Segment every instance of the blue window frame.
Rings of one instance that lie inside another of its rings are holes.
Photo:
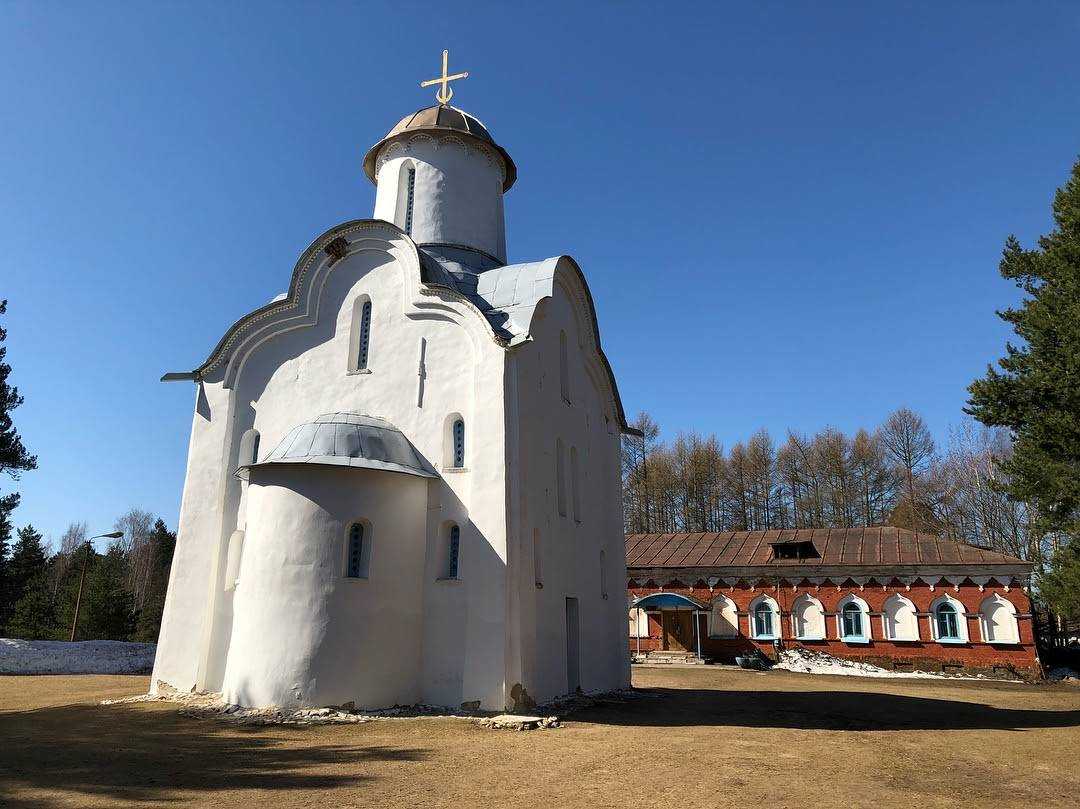
[[[842,637],[860,639],[864,638],[862,610],[857,603],[849,602],[842,608]]]
[[[755,638],[770,638],[774,637],[773,619],[773,610],[768,602],[762,601],[755,607],[754,614],[754,634]]]
[[[364,526],[360,523],[355,523],[349,528],[348,541],[347,568],[346,575],[350,578],[363,578],[367,576],[364,567]]]
[[[372,307],[371,301],[367,300],[363,304],[360,321],[357,361],[357,370],[363,370],[368,367],[368,363],[370,340]]]
[[[453,468],[463,468],[465,456],[465,426],[462,419],[458,419],[454,421],[452,429],[453,445]]]
[[[937,635],[939,640],[949,640],[956,641],[961,640],[959,632],[959,625],[957,612],[954,606],[948,603],[942,603],[935,609],[935,616],[937,624]]]
[[[407,187],[406,206],[404,224],[404,229],[405,233],[411,236],[412,232],[415,183],[415,168],[409,168],[407,172]]]
[[[460,543],[460,528],[456,524],[450,527],[447,549],[447,559],[446,578],[453,579],[458,578],[458,562]]]

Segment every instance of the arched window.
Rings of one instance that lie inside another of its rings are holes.
[[[407,235],[412,235],[413,213],[415,190],[415,168],[410,166],[406,171],[406,190],[405,211],[403,229]]]
[[[629,635],[633,638],[649,638],[649,631],[648,617],[645,610],[640,608],[631,608],[629,611]]]
[[[534,572],[534,583],[538,588],[542,587],[543,579],[543,560],[540,528],[534,528],[533,533],[533,550]]]
[[[772,640],[778,638],[779,620],[779,611],[775,602],[767,596],[760,596],[751,603],[749,612],[750,616],[751,635],[754,639],[763,640]]]
[[[366,300],[363,304],[361,313],[360,324],[357,364],[358,369],[366,369],[368,365],[370,342],[371,321],[372,305],[370,300]]]
[[[930,613],[934,640],[945,643],[964,643],[968,642],[966,614],[961,603],[946,595],[935,600],[931,605]]]
[[[837,606],[838,635],[842,641],[849,642],[863,643],[870,640],[869,611],[868,604],[853,594],[849,594],[840,600]]]
[[[708,633],[710,637],[719,638],[733,638],[738,636],[737,611],[734,602],[724,596],[719,596],[712,603],[708,618]]]
[[[353,309],[348,368],[349,372],[367,371],[369,366],[372,321],[372,301],[366,294],[356,298],[353,305]]]
[[[463,468],[465,464],[465,427],[463,419],[458,418],[453,421],[452,430],[453,454],[452,462],[454,468]]]
[[[564,446],[561,438],[556,440],[556,495],[558,512],[560,516],[566,516],[566,492]]]
[[[444,578],[449,579],[457,579],[459,574],[460,530],[459,525],[453,524],[449,528],[447,537],[444,573]]]
[[[863,638],[862,616],[861,612],[857,604],[850,602],[844,606],[842,613],[842,636]]]
[[[795,637],[800,640],[824,640],[826,635],[824,611],[820,602],[808,594],[803,594],[794,604],[792,608],[792,626]]]
[[[980,625],[983,642],[997,644],[1019,644],[1019,635],[1016,608],[1012,603],[998,594],[993,594],[984,600],[980,606]]]
[[[569,386],[569,378],[568,355],[567,337],[565,331],[560,331],[559,359],[560,361],[560,386],[562,398],[569,404],[571,400]]]
[[[580,523],[582,519],[581,510],[580,487],[578,456],[578,451],[576,447],[572,447],[570,451],[571,495],[573,517],[575,521]]]
[[[916,609],[911,601],[898,594],[893,594],[884,602],[882,615],[884,635],[886,639],[897,641],[916,641],[920,638]]]
[[[364,524],[360,522],[355,522],[348,527],[346,546],[346,577],[353,579],[364,579],[368,577],[368,570],[370,555],[370,540]]]

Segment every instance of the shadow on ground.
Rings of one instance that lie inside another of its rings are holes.
[[[371,778],[356,773],[367,763],[396,761],[413,762],[426,758],[424,750],[379,746],[364,747],[319,743],[308,728],[239,727],[212,720],[196,720],[178,715],[175,708],[153,710],[141,705],[77,705],[0,713],[0,806],[21,809],[42,809],[58,805],[51,799],[14,798],[15,791],[43,789],[77,806],[81,799],[107,798],[124,803],[147,802],[173,802],[184,792],[189,797],[214,790],[241,790],[303,791],[362,785]],[[332,772],[337,764],[349,766],[339,773]]]
[[[698,690],[651,687],[635,689],[653,698],[615,705],[601,705],[573,713],[572,720],[614,725],[666,727],[713,726],[863,731],[896,730],[1017,730],[1080,726],[1080,710],[1028,710],[1001,708],[977,703],[894,694],[847,691]]]

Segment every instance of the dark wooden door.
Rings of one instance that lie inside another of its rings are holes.
[[[692,636],[691,613],[687,611],[675,610],[665,610],[661,612],[663,631],[663,649],[674,651],[688,651],[692,643]]]

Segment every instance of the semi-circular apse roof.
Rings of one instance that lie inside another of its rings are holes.
[[[398,472],[425,477],[437,477],[416,451],[402,432],[389,422],[383,419],[351,412],[338,412],[320,416],[314,420],[294,427],[268,456],[254,463],[241,466],[237,471],[243,478],[251,468],[265,467],[273,464],[312,464],[326,466],[360,468]]]

